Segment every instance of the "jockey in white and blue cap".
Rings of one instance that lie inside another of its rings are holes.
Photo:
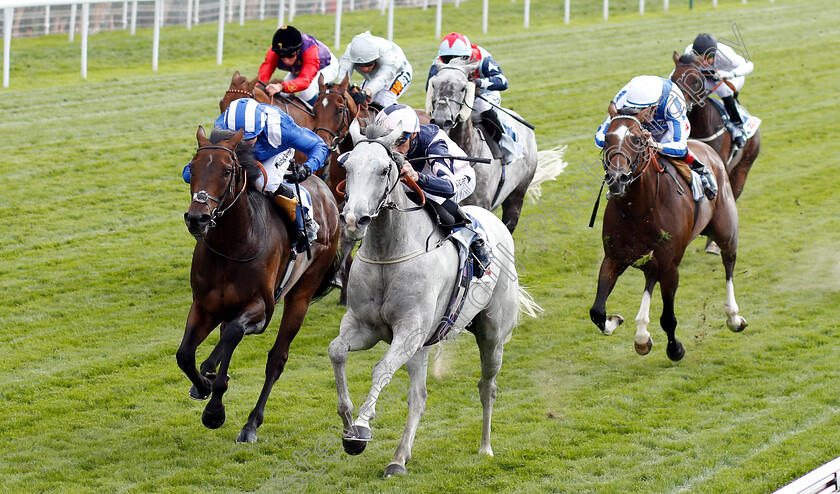
[[[690,131],[690,125],[687,117],[685,100],[683,94],[676,84],[669,80],[655,76],[636,76],[619,91],[610,103],[612,114],[631,115],[637,118],[650,136],[649,144],[660,154],[683,160],[701,176],[707,197],[711,200],[717,194],[717,187],[708,170],[688,149],[687,142]],[[600,148],[604,147],[605,134],[612,118],[609,114],[595,133],[595,143]]]

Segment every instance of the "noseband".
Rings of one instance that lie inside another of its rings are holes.
[[[210,215],[211,219],[210,223],[210,227],[216,226],[216,219],[222,217],[236,202],[245,190],[247,183],[247,173],[239,162],[235,151],[223,146],[216,145],[200,146],[196,153],[203,150],[212,149],[221,149],[230,153],[233,159],[234,169],[224,193],[221,198],[217,198],[209,194],[203,189],[193,194],[192,198],[192,202],[204,204],[210,209],[209,199],[218,205],[210,210]],[[229,195],[234,193],[234,180],[241,169],[243,176],[243,182],[242,187],[227,207],[221,208],[221,206]]]

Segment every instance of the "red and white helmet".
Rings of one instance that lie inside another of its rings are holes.
[[[395,103],[383,109],[376,117],[375,122],[380,123],[390,130],[393,130],[399,127],[404,133],[412,133],[419,132],[419,119],[414,109],[409,106],[399,103]]]
[[[464,57],[468,57],[472,55],[472,49],[470,41],[465,35],[453,32],[445,36],[442,41],[439,48],[438,55],[440,57],[447,56]]]

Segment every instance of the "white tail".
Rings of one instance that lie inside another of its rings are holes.
[[[537,318],[539,313],[544,312],[544,309],[536,303],[532,296],[528,293],[525,287],[519,286],[518,288],[519,296],[518,294],[520,312],[531,317]]]
[[[541,198],[541,184],[547,181],[555,179],[562,172],[568,163],[562,160],[567,146],[558,147],[547,150],[538,151],[537,156],[538,162],[534,177],[529,186],[527,192],[527,196],[535,203]]]

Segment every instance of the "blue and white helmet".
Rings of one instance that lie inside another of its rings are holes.
[[[636,76],[629,82],[619,94],[615,102],[616,107],[619,111],[624,108],[646,108],[658,103],[662,95],[663,87],[663,79],[656,76]]]
[[[419,132],[419,119],[415,111],[412,107],[402,104],[396,103],[384,108],[376,117],[375,122],[383,125],[390,130],[401,128],[402,132],[407,133],[414,133]]]

